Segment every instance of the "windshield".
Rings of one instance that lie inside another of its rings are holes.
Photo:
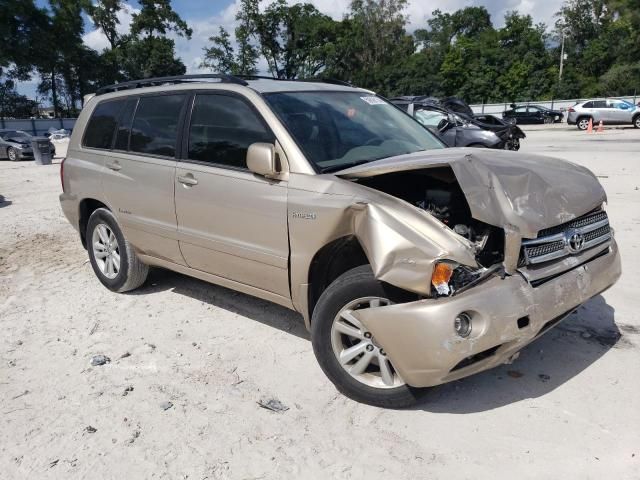
[[[20,142],[27,142],[31,139],[31,135],[23,131],[10,131],[6,132],[1,132],[0,135],[4,140],[14,140]]]
[[[294,92],[265,94],[266,100],[284,123],[309,160],[322,172],[335,171],[355,165],[394,156],[432,149],[444,148],[442,144],[429,132],[412,118],[381,98],[364,92]]]

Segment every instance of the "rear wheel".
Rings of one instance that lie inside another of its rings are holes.
[[[17,161],[18,159],[18,154],[15,148],[11,147],[10,146],[7,150],[7,156],[10,161]]]
[[[383,307],[392,303],[394,298],[399,298],[398,293],[392,288],[375,279],[369,265],[351,269],[339,277],[322,294],[313,312],[311,325],[313,350],[319,363],[324,372],[340,392],[352,399],[370,405],[389,408],[403,408],[414,404],[419,398],[422,391],[408,386],[396,371],[387,355],[364,325],[355,318],[352,312],[362,309]]]
[[[86,237],[89,256],[94,272],[103,285],[114,292],[123,292],[135,289],[145,282],[148,272],[148,266],[140,261],[135,252],[132,245],[126,240],[112,213],[104,208],[99,208],[92,213],[88,221]]]
[[[577,120],[576,124],[578,129],[583,131],[587,129],[589,125],[590,119],[591,118],[586,117],[582,117]]]

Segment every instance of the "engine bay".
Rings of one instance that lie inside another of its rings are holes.
[[[358,183],[401,199],[427,212],[446,225],[459,235],[476,244],[476,259],[481,266],[488,267],[504,260],[504,233],[502,229],[479,221],[472,218],[468,202],[451,168],[446,167],[399,172],[358,179]]]

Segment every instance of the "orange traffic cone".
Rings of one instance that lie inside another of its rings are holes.
[[[603,125],[603,121],[601,119],[600,121],[596,132],[599,133],[603,133],[604,131]]]
[[[592,133],[593,131],[593,120],[591,119],[589,119],[588,127],[587,129],[587,133]]]

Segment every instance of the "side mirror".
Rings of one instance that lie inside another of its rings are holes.
[[[254,143],[249,146],[246,157],[247,166],[250,171],[256,174],[267,177],[275,176],[279,173],[276,164],[276,159],[275,148],[273,144],[265,143]]]

